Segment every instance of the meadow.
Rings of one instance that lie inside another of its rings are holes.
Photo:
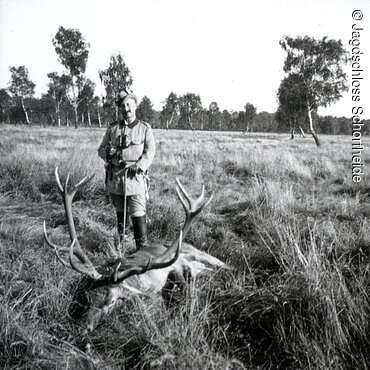
[[[155,130],[157,153],[150,171],[151,183],[148,211],[149,241],[174,241],[185,216],[175,191],[175,177],[179,178],[192,195],[198,195],[204,183],[207,194],[214,191],[214,198],[193,225],[186,241],[227,263],[232,269],[215,270],[198,277],[169,309],[159,297],[134,297],[107,315],[92,334],[84,334],[74,310],[74,299],[81,277],[58,262],[53,251],[44,241],[42,223],[46,220],[50,237],[60,245],[69,245],[66,221],[60,195],[55,185],[54,170],[57,165],[63,181],[70,171],[73,183],[92,173],[96,176],[76,195],[73,210],[80,243],[97,264],[107,256],[118,254],[114,210],[106,201],[104,186],[104,166],[96,153],[105,129],[81,129],[0,126],[0,368],[9,369],[307,369],[370,369],[370,195],[369,176],[365,175],[360,184],[354,185],[351,179],[351,142],[349,136],[321,136],[322,146],[318,148],[310,137],[289,140],[289,134],[273,134]],[[369,150],[362,154],[366,167],[370,165]],[[364,146],[370,149],[370,138],[364,138]]]

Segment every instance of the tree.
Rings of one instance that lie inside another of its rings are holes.
[[[277,124],[275,116],[275,114],[264,111],[262,111],[257,114],[253,124],[255,131],[262,132],[276,132],[277,130]]]
[[[195,115],[202,110],[202,106],[200,96],[193,93],[187,93],[181,97],[180,96],[179,103],[180,113],[179,124],[184,127],[189,126],[191,130],[194,130],[194,126],[192,120]]]
[[[195,129],[204,130],[209,128],[210,124],[209,125],[210,117],[208,109],[201,107],[201,108],[197,110],[197,111],[193,117],[193,128]]]
[[[246,119],[245,116],[245,111],[239,111],[238,114],[236,122],[235,130],[240,131],[244,130],[245,126]]]
[[[12,96],[14,100],[20,102],[26,119],[27,124],[30,125],[30,122],[27,110],[25,104],[25,98],[31,98],[34,94],[35,84],[29,79],[27,67],[23,66],[15,67],[13,66],[9,68],[11,74],[11,78],[8,89]]]
[[[175,93],[171,92],[167,98],[164,103],[164,105],[160,114],[160,119],[166,123],[166,129],[168,130],[175,118],[177,117],[179,108],[179,99],[177,95]]]
[[[99,96],[95,96],[93,100],[93,104],[96,110],[98,123],[100,129],[102,127],[101,114],[100,112],[101,100]]]
[[[246,103],[245,107],[243,108],[245,109],[244,116],[245,121],[247,125],[247,127],[244,133],[251,132],[254,120],[255,119],[257,110],[255,106],[254,105],[250,103]]]
[[[41,98],[28,98],[27,103],[30,112],[30,116],[32,116],[32,121],[44,126],[49,123],[58,124],[55,115],[54,116],[55,110],[54,99],[48,94],[42,94]]]
[[[61,105],[61,115],[63,116],[65,123],[66,127],[69,127],[70,125],[70,117],[75,117],[75,113],[74,108],[70,102],[70,101],[68,98],[64,100],[63,101]]]
[[[290,118],[287,114],[285,110],[284,112],[279,104],[277,111],[275,113],[275,118],[278,124],[277,128],[278,132],[285,132],[290,130]]]
[[[118,118],[118,108],[115,104],[116,96],[120,91],[124,90],[129,92],[133,82],[132,76],[130,71],[123,59],[123,56],[120,54],[113,54],[110,58],[109,67],[104,70],[99,70],[99,77],[106,90],[106,96],[104,104],[105,107],[115,107],[116,119]]]
[[[57,124],[59,128],[61,125],[61,106],[63,102],[67,97],[67,93],[68,87],[71,83],[71,79],[69,75],[64,74],[60,77],[57,72],[52,72],[47,74],[49,79],[48,88],[48,94],[53,100]]]
[[[209,123],[209,127],[212,132],[214,129],[214,127],[218,127],[218,129],[220,129],[221,115],[220,110],[218,106],[217,102],[211,102],[209,106],[208,112]]]
[[[281,127],[284,127],[288,122],[291,134],[291,139],[294,139],[294,131],[297,126],[301,133],[304,137],[304,133],[301,127],[300,121],[307,115],[307,103],[306,105],[307,98],[305,85],[302,77],[300,74],[292,73],[282,80],[277,93],[279,104],[276,117]],[[316,110],[316,106],[312,106],[312,110]]]
[[[83,86],[80,92],[79,97],[80,104],[81,118],[82,123],[83,123],[86,112],[89,127],[91,127],[91,122],[90,107],[93,103],[94,99],[95,85],[96,84],[87,78],[85,78],[83,82]]]
[[[53,40],[53,43],[55,50],[59,57],[59,61],[66,67],[69,73],[70,82],[67,96],[73,108],[75,117],[75,128],[78,128],[78,115],[79,97],[83,84],[83,78],[86,68],[89,51],[88,52],[89,44],[84,39],[80,31],[76,29],[65,29],[64,27],[60,26]]]
[[[0,122],[5,122],[9,123],[10,121],[10,112],[12,101],[11,97],[6,90],[6,89],[2,88],[4,89],[0,89]]]
[[[144,96],[138,106],[137,111],[137,117],[142,120],[151,123],[154,117],[154,111],[152,103],[148,97]]]
[[[225,109],[225,110],[222,111],[222,116],[223,126],[226,130],[230,130],[231,128],[231,119],[232,121],[231,115],[229,111]]]
[[[337,126],[338,126],[337,134],[346,135],[351,134],[351,123],[349,119],[345,117],[339,117],[338,120]],[[364,121],[364,126],[362,127],[369,127]]]
[[[323,116],[318,118],[317,123],[318,131],[323,134],[336,134],[335,126],[336,124],[336,118],[329,115],[330,116]]]
[[[239,125],[240,117],[240,112],[235,111],[231,111],[230,114],[230,118],[229,129],[233,131],[237,130]]]
[[[294,38],[287,36],[280,41],[281,47],[288,53],[284,63],[284,72],[289,74],[294,73],[300,75],[304,85],[306,97],[306,106],[310,132],[318,146],[321,145],[313,126],[312,111],[316,108],[327,105],[338,100],[342,95],[340,94],[348,89],[346,82],[346,75],[341,66],[347,62],[346,51],[340,40],[329,39],[325,37],[321,40],[316,40],[308,36]]]

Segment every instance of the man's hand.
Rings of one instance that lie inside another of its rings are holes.
[[[127,171],[127,173],[129,177],[133,177],[137,174],[139,174],[142,170],[135,164],[131,166],[130,166]]]
[[[106,146],[105,149],[106,159],[109,160],[116,154],[116,149],[110,145]]]

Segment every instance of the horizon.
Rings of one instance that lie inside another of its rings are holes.
[[[86,76],[96,83],[95,94],[101,97],[105,92],[99,80],[98,70],[107,68],[111,54],[121,53],[134,78],[132,88],[141,100],[145,95],[150,99],[155,110],[160,111],[164,101],[171,92],[182,95],[188,92],[198,94],[205,109],[213,101],[217,102],[220,110],[243,111],[245,103],[250,102],[261,112],[275,113],[277,106],[276,92],[284,75],[283,64],[286,55],[278,43],[284,35],[297,36],[307,35],[317,39],[325,36],[342,41],[346,49],[351,50],[348,42],[351,37],[352,11],[359,8],[364,12],[363,26],[370,11],[370,4],[364,0],[358,1],[295,1],[284,0],[278,4],[272,0],[265,0],[255,3],[235,0],[226,5],[222,2],[203,1],[198,4],[194,1],[144,0],[136,2],[113,0],[103,2],[42,0],[0,0],[0,88],[7,88],[10,77],[9,66],[25,65],[29,72],[29,77],[36,84],[35,97],[47,92],[47,73],[55,71],[61,73],[65,71],[64,67],[60,64],[52,43],[59,26],[78,29],[90,45]],[[351,117],[352,102],[349,90],[339,101],[326,108],[318,108],[319,116]],[[370,32],[365,27],[361,37],[364,71],[370,64],[367,49]],[[370,102],[369,80],[365,77],[361,84],[361,101]],[[346,65],[345,69],[350,83],[350,68]],[[370,117],[369,113],[364,108],[364,117]]]

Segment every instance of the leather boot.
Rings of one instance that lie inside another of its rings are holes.
[[[145,247],[147,244],[147,230],[146,219],[146,215],[138,217],[132,217],[133,228],[135,241],[137,249],[141,249]]]

